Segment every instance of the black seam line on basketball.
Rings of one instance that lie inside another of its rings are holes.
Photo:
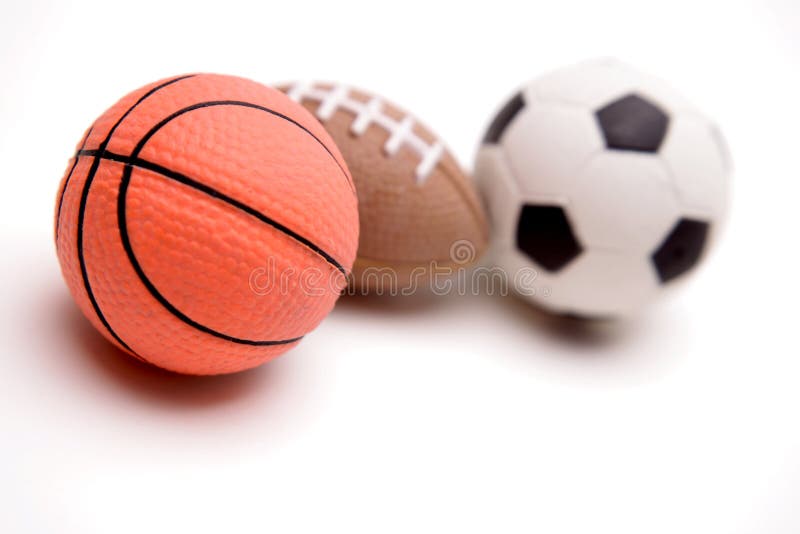
[[[139,153],[150,138],[165,125],[181,115],[201,108],[221,106],[239,106],[259,110],[280,118],[296,126],[312,137],[328,154],[341,171],[349,187],[354,195],[356,192],[355,187],[349,176],[348,172],[325,143],[307,128],[297,121],[286,115],[264,106],[243,101],[231,100],[217,100],[198,103],[179,110],[164,119],[152,128],[140,141],[132,153],[131,157],[137,157]]]
[[[173,120],[189,112],[199,109],[220,106],[237,106],[255,109],[265,112],[290,122],[303,130],[325,149],[343,173],[346,180],[350,183],[346,172],[324,143],[305,127],[293,119],[269,108],[248,102],[231,100],[221,100],[203,102],[188,106],[173,113],[162,120],[150,129],[135,146],[129,158],[131,162],[145,162],[153,166],[153,170],[212,196],[229,203],[256,217],[304,245],[322,257],[329,263],[346,276],[346,269],[333,257],[311,241],[271,218],[244,204],[186,176],[154,163],[138,158],[139,154],[147,143],[160,129]],[[123,223],[120,227],[121,232],[125,231],[126,221],[119,221]],[[125,162],[126,166],[131,163]]]
[[[194,320],[181,311],[163,296],[145,273],[134,253],[127,230],[126,213],[126,205],[127,193],[132,176],[134,166],[133,162],[139,158],[128,158],[132,161],[126,161],[118,193],[117,206],[118,225],[120,232],[120,237],[130,263],[136,272],[140,280],[155,299],[167,310],[176,317],[191,327],[215,337],[231,342],[239,344],[262,346],[289,344],[300,340],[302,336],[288,339],[276,340],[253,340],[234,337],[215,330]],[[204,185],[184,177],[178,177],[176,172],[172,177],[159,171],[159,174],[202,190],[199,186]],[[208,188],[207,193],[212,196],[217,196],[212,188]],[[174,174],[168,169],[162,168],[161,170]],[[226,200],[223,195],[219,194],[219,199]],[[105,156],[110,156],[107,151]]]
[[[339,262],[323,249],[308,239],[266,215],[247,205],[207,185],[192,179],[187,176],[145,159],[125,156],[107,151],[101,156],[94,150],[78,151],[77,156],[93,156],[148,170],[202,192],[214,198],[241,210],[282,233],[301,244],[322,258],[345,276],[348,274],[346,270]]]
[[[60,222],[60,217],[62,209],[64,197],[71,178],[78,163],[78,156],[76,153],[73,163],[65,180],[64,186],[60,193],[56,216],[55,235],[56,246],[58,246],[58,242]],[[92,125],[87,132],[81,144],[81,146],[78,152],[83,151],[92,132],[94,126]]]
[[[91,185],[99,167],[100,162],[102,158],[95,156],[89,171],[81,194],[78,217],[77,252],[85,289],[94,310],[101,322],[108,331],[118,342],[138,359],[147,362],[145,358],[137,354],[113,329],[104,315],[93,293],[89,279],[83,251],[83,230],[86,206]],[[140,104],[150,96],[161,89],[179,81],[192,77],[193,74],[172,79],[152,88],[139,98],[115,123],[99,146],[97,155],[103,155],[116,129],[129,114]]]
[[[278,340],[252,340],[234,337],[214,330],[192,319],[172,305],[157,289],[145,275],[139,263],[132,256],[132,247],[129,252],[130,242],[126,235],[122,241],[133,267],[142,282],[155,299],[171,313],[187,324],[199,330],[214,336],[234,343],[259,346],[280,345],[292,343],[301,340],[304,336]],[[96,150],[78,151],[77,156],[88,156],[123,163],[131,167],[137,167],[153,171],[161,175],[192,187],[195,186],[191,183],[187,183],[182,179],[167,175],[172,174],[170,170],[143,160],[134,161],[130,158],[106,151],[101,157]],[[229,200],[223,195],[217,195],[214,190],[205,191],[211,196],[229,203]],[[120,216],[118,203],[118,217]],[[188,182],[194,182],[187,178]]]

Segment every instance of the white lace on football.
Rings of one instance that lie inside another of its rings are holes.
[[[287,95],[295,101],[312,100],[320,103],[315,115],[322,121],[326,121],[332,117],[338,109],[344,109],[356,115],[349,130],[356,135],[362,135],[372,123],[386,130],[390,135],[383,148],[386,154],[393,155],[405,144],[421,158],[415,170],[417,184],[424,183],[439,161],[444,151],[444,147],[439,141],[429,144],[413,132],[414,119],[408,115],[398,122],[382,111],[383,103],[376,97],[364,103],[351,98],[349,88],[340,85],[327,89],[305,83],[297,83],[287,91]]]

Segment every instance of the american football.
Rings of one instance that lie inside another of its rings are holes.
[[[692,271],[706,254],[724,219],[727,209],[730,163],[725,143],[717,127],[664,83],[613,59],[588,62],[548,74],[519,90],[496,115],[486,133],[477,159],[476,176],[486,197],[493,226],[493,261],[511,274],[525,268],[535,271],[535,281],[523,287],[515,282],[515,288],[538,305],[555,312],[588,317],[611,317],[629,314]]]
[[[423,287],[430,279],[428,271],[432,265],[437,269],[463,267],[477,259],[487,247],[488,231],[485,213],[471,178],[463,171],[440,139],[408,113],[380,97],[342,85],[319,83],[296,83],[277,87],[315,115],[337,144],[352,174],[359,200],[360,232],[359,247],[352,279],[353,287],[366,291],[386,292],[407,287],[412,282]]]

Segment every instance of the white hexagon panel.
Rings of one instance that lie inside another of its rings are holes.
[[[566,187],[578,178],[578,171],[587,160],[604,148],[603,140],[595,119],[583,109],[549,103],[531,106],[528,112],[521,115],[511,123],[503,135],[503,148],[509,167],[515,176],[531,172],[542,178],[535,181],[519,181],[518,186],[522,192],[530,196],[558,198],[564,195]],[[541,152],[551,154],[548,158],[537,157]]]
[[[726,213],[730,166],[724,141],[716,127],[665,83],[611,59],[580,64],[548,74],[522,88],[496,114],[485,135],[476,166],[476,177],[487,199],[494,226],[493,258],[513,282],[519,269],[534,269],[539,290],[517,287],[518,292],[549,311],[588,317],[620,317],[634,312],[679,278],[683,278],[699,264]]]
[[[670,176],[659,159],[650,156],[619,151],[605,151],[586,164],[578,173],[578,179],[569,189],[569,213],[574,221],[575,231],[585,245],[603,249],[622,251],[647,251],[666,234],[680,213],[680,208]]]

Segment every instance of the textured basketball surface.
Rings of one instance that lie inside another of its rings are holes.
[[[456,267],[465,265],[476,259],[486,248],[488,235],[486,218],[474,186],[441,141],[410,115],[379,97],[340,85],[298,83],[281,87],[292,99],[302,104],[319,119],[336,142],[351,170],[359,197],[360,239],[357,259],[353,271],[353,283],[357,287],[387,291],[388,279],[375,274],[388,267],[395,273],[398,284],[406,284],[412,272],[419,274],[433,263],[440,267]],[[430,279],[413,276],[421,284]]]
[[[289,349],[318,324],[334,306],[355,257],[358,237],[357,201],[348,169],[331,138],[311,115],[281,93],[248,80],[226,76],[204,74],[174,78],[148,85],[122,98],[89,128],[63,178],[56,206],[56,246],[63,274],[76,302],[95,327],[118,346],[141,360],[178,372],[197,374],[227,373],[253,367]],[[313,287],[300,278],[308,272],[317,273]]]
[[[613,316],[629,314],[694,270],[704,256],[726,215],[730,167],[725,143],[715,125],[661,81],[613,60],[600,60],[566,68],[544,76],[522,88],[498,112],[487,131],[478,157],[476,175],[487,198],[493,225],[493,256],[496,263],[513,275],[527,268],[536,273],[533,282],[517,289],[535,303],[550,310],[585,316]]]

